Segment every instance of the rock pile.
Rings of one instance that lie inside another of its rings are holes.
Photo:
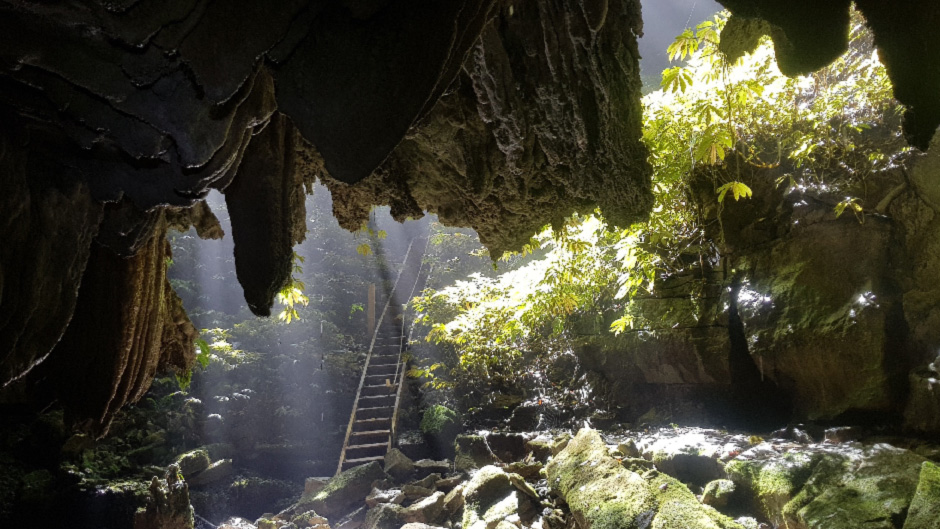
[[[484,433],[458,436],[455,461],[412,460],[394,448],[381,466],[377,461],[348,470],[325,482],[311,478],[300,501],[278,514],[268,514],[254,523],[232,518],[219,529],[593,529],[636,528],[685,529],[766,529],[785,526],[809,529],[867,527],[882,529],[937,528],[936,505],[940,505],[937,466],[915,451],[883,443],[814,443],[808,433],[803,442],[780,438],[770,440],[709,430],[676,428],[632,434],[627,438],[605,438],[596,430],[584,428],[575,435]]]

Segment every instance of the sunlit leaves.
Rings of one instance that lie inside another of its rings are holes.
[[[629,314],[626,314],[616,320],[611,324],[610,328],[612,332],[618,335],[624,332],[628,329],[634,329],[635,320],[633,316]]]
[[[736,202],[741,198],[749,198],[753,195],[751,188],[741,182],[733,181],[722,185],[717,190],[719,203],[723,202],[726,195],[730,190],[731,193]]]
[[[200,365],[201,367],[206,368],[208,365],[211,352],[208,344],[205,340],[201,338],[197,338],[194,342],[194,344],[197,349],[196,360]]]
[[[276,294],[276,301],[284,307],[278,315],[278,319],[288,324],[295,320],[301,320],[300,316],[297,310],[297,306],[308,306],[309,302],[308,298],[304,293],[306,286],[303,282],[291,276],[290,281]],[[296,253],[294,253],[292,271],[297,274],[303,274],[302,265],[304,258]]]
[[[355,234],[356,236],[365,235],[371,238],[381,240],[387,239],[388,233],[384,230],[374,230],[367,225],[363,225]],[[368,242],[364,242],[357,245],[356,250],[358,255],[365,257],[369,256],[373,254],[372,246]]]
[[[664,70],[662,76],[661,87],[665,90],[672,92],[685,92],[688,87],[692,84],[693,80],[692,73],[687,69],[680,67],[672,67]]]
[[[668,46],[667,52],[671,61],[678,60],[683,60],[692,55],[699,48],[699,41],[695,36],[691,28],[687,28],[678,36],[677,36],[673,43]]]
[[[277,302],[285,306],[279,314],[278,319],[288,324],[295,320],[301,319],[296,306],[307,306],[309,302],[308,298],[304,293],[305,286],[301,281],[291,280],[293,281],[279,292],[276,297]]]
[[[847,209],[852,211],[860,223],[864,223],[864,216],[863,214],[864,210],[857,197],[847,197],[837,204],[834,209],[837,218],[841,216]]]
[[[727,151],[733,147],[733,139],[729,131],[726,127],[712,126],[705,129],[705,130],[695,147],[695,159],[700,163],[705,163],[711,165],[715,165],[721,161],[724,161]]]

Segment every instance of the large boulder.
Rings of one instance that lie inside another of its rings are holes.
[[[383,503],[377,505],[369,510],[362,524],[362,529],[399,529],[405,523],[402,516],[403,508],[399,505],[388,503]]]
[[[185,477],[189,478],[207,469],[210,465],[211,461],[207,450],[203,449],[197,449],[185,453],[178,456],[175,462],[179,465],[180,470]]]
[[[465,486],[463,490],[464,504],[464,512],[461,525],[466,529],[485,529],[496,527],[510,519],[525,521],[533,519],[537,513],[533,500],[537,500],[537,495],[524,482],[520,477],[514,474],[508,474],[497,467],[492,465],[481,468]]]
[[[940,467],[930,462],[924,462],[922,466],[918,485],[904,524],[903,529],[937,529],[940,525]]]
[[[465,471],[484,467],[488,465],[499,463],[499,460],[490,448],[485,437],[478,435],[459,435],[455,441],[456,453],[454,464],[455,471]]]
[[[326,486],[314,495],[304,495],[296,505],[300,512],[311,509],[319,514],[331,519],[337,518],[350,511],[357,505],[362,504],[371,491],[373,482],[388,478],[378,462],[373,461],[367,464],[351,468],[330,479]]]
[[[408,478],[413,474],[415,469],[414,462],[404,454],[398,448],[393,448],[386,453],[384,461],[384,471],[397,480],[402,481]]]
[[[209,467],[193,476],[188,479],[189,484],[194,487],[201,487],[213,484],[218,483],[230,477],[234,474],[234,467],[231,459],[224,459],[213,463]]]
[[[799,492],[812,472],[814,467],[824,455],[797,451],[778,452],[768,443],[763,443],[743,453],[726,465],[727,474],[739,490],[745,491],[745,496],[752,511],[759,512],[776,525],[784,524],[783,509]]]
[[[437,521],[444,509],[445,501],[445,493],[438,491],[427,497],[416,502],[402,511],[402,518],[408,522],[431,523]]]
[[[548,484],[552,491],[564,498],[581,528],[589,529],[639,528],[644,527],[663,528],[682,527],[686,529],[741,528],[738,524],[709,507],[699,503],[693,494],[678,480],[654,471],[644,474],[649,480],[625,468],[615,459],[609,456],[607,446],[597,431],[585,428],[581,430],[547,466]]]
[[[781,455],[771,448],[759,446],[726,465],[729,476],[753,501],[753,506],[776,525],[814,529],[845,529],[862,527],[874,529],[900,529],[915,492],[924,458],[910,451],[882,444],[867,447],[851,446],[807,448],[800,452],[791,452]]]
[[[723,508],[727,506],[735,491],[736,487],[733,481],[725,479],[720,479],[710,482],[705,487],[702,496],[702,503],[717,508]]]
[[[811,529],[846,529],[862,527],[870,528],[899,529],[916,490],[919,473],[924,458],[909,451],[882,444],[824,459],[815,469],[801,492],[785,509],[784,514],[802,522]]]

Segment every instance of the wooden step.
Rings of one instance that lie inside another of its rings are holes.
[[[371,407],[367,406],[357,409],[356,414],[356,419],[383,419],[390,420],[393,413],[394,408],[393,404],[388,406],[377,406]]]
[[[351,450],[358,450],[387,447],[388,443],[386,442],[382,442],[380,443],[372,443],[357,445],[351,445],[347,447],[347,452]]]
[[[386,375],[394,375],[399,364],[395,363],[396,364],[370,365],[367,371],[367,376]]]
[[[390,418],[371,418],[369,419],[358,419],[354,421],[354,425],[361,424],[365,426],[372,425],[377,423],[386,422],[390,421]]]
[[[384,460],[385,456],[372,456],[368,457],[353,459],[347,459],[344,461],[344,465],[357,465],[367,463],[373,461],[377,461]]]
[[[390,394],[388,395],[360,396],[360,405],[369,405],[378,403],[389,402],[389,405],[393,404],[396,396],[395,394]],[[365,406],[368,407],[373,407],[371,406]],[[388,400],[391,399],[391,402]]]
[[[391,417],[386,418],[366,419],[354,421],[352,433],[356,433],[362,431],[380,431],[381,428],[388,428],[390,425]]]
[[[367,431],[352,432],[351,436],[356,437],[364,437],[387,436],[391,434],[391,430],[371,430]]]
[[[389,386],[383,384],[376,386],[368,386],[363,388],[363,391],[360,396],[362,397],[369,396],[380,396],[387,395],[395,393],[397,388],[397,383]]]

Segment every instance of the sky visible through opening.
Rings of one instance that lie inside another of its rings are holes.
[[[713,0],[642,0],[642,12],[644,24],[644,35],[639,41],[639,48],[641,56],[641,70],[645,89],[658,89],[660,77],[663,70],[670,66],[666,49],[683,29],[695,26],[723,7]]]

